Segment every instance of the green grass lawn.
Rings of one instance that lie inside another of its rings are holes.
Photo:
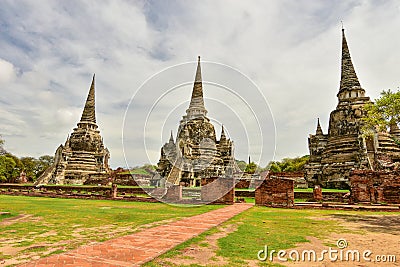
[[[19,250],[12,255],[0,252],[0,259],[16,258],[28,255],[36,255],[43,256],[51,252],[60,253],[94,241],[101,241],[132,233],[144,227],[152,226],[163,220],[173,220],[202,213],[222,207],[213,205],[194,207],[180,207],[159,203],[126,202],[122,201],[100,200],[88,200],[34,197],[12,196],[0,195],[0,211],[11,212],[11,215],[0,216],[0,251],[10,250]],[[10,221],[11,216],[18,216],[14,221]]]
[[[228,226],[233,224],[237,225],[236,231],[230,233],[226,236],[218,239],[218,248],[216,252],[216,256],[222,256],[227,262],[224,266],[248,266],[247,260],[252,261],[261,266],[282,266],[268,261],[258,261],[257,256],[258,251],[263,249],[266,244],[269,251],[293,248],[299,243],[305,242],[309,242],[306,237],[311,236],[323,239],[334,232],[340,233],[349,232],[349,230],[343,227],[336,220],[329,220],[330,216],[348,214],[361,216],[372,214],[367,212],[340,211],[330,210],[306,210],[284,209],[271,208],[255,206],[224,223],[222,227]],[[174,263],[173,257],[188,257],[183,255],[188,247],[196,245],[202,246],[206,237],[218,232],[215,227],[199,236],[180,245],[175,249],[144,265],[148,267],[165,266],[179,266]],[[384,214],[391,215],[391,213],[373,213],[376,214]],[[200,266],[202,265],[192,264],[187,266]],[[325,244],[334,247],[336,244]],[[356,230],[351,232],[358,233]]]
[[[243,198],[245,201],[245,203],[255,203],[255,198],[253,197],[243,197]]]
[[[229,258],[232,265],[241,266],[245,260],[256,260],[258,251],[266,245],[271,249],[280,250],[295,247],[297,243],[303,242],[307,242],[306,236],[322,237],[334,231],[338,231],[340,228],[335,222],[327,220],[316,221],[309,217],[321,217],[328,212],[320,210],[303,210],[281,209],[276,209],[261,207],[255,207],[233,218],[229,223],[239,223],[238,230],[217,241],[220,248],[217,255]]]

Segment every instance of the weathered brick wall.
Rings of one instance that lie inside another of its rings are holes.
[[[351,199],[355,202],[376,202],[375,195],[375,191],[377,191],[377,186],[381,184],[381,182],[376,172],[372,171],[353,171],[350,175],[349,179],[350,183]],[[373,187],[375,183],[375,188]]]
[[[210,178],[201,178],[201,200],[207,202],[211,202],[217,204],[233,204],[235,196],[234,185],[234,178],[224,178],[212,177]]]
[[[351,197],[352,201],[357,202],[370,202],[372,203],[383,202],[391,204],[400,204],[400,171],[382,171],[356,170],[351,173],[349,178],[351,189]]]
[[[381,172],[380,174],[380,178],[384,181],[381,185],[381,191],[378,192],[379,196],[383,201],[384,202],[392,204],[400,204],[400,171],[396,170],[397,171],[385,172]]]
[[[249,197],[253,198],[255,197],[255,193],[254,189],[253,191],[245,191],[235,190],[235,197]]]
[[[109,196],[111,195],[112,187],[106,186],[73,186],[53,185],[31,186],[26,185],[10,184],[0,184],[0,192],[10,192],[8,193],[17,192],[32,192],[48,194],[53,193],[57,194],[72,195],[94,195]],[[147,193],[141,188],[122,188],[118,188],[118,195],[143,194]]]
[[[256,205],[268,206],[277,207],[294,207],[294,180],[290,179],[282,178],[273,178],[271,179],[267,179],[263,180],[260,186],[256,189],[255,194],[255,201]]]
[[[268,172],[268,177],[271,178],[294,178],[292,179],[299,177],[304,177],[304,172]]]
[[[138,186],[138,185],[134,178],[132,174],[128,173],[117,173],[115,177],[115,179],[114,183],[116,183],[120,185],[129,186]]]
[[[88,175],[88,179],[85,180],[83,184],[86,185],[108,185],[112,183],[111,175],[104,173],[94,173]]]
[[[249,179],[236,179],[236,181],[235,188],[240,189],[245,189],[249,188],[249,187],[251,180]]]
[[[150,202],[159,202],[158,200],[151,197],[136,196],[136,194],[147,194],[142,188],[120,188],[116,191],[117,195],[114,195],[112,187],[98,186],[100,187],[82,186],[39,186],[41,187],[33,186],[28,186],[13,184],[0,184],[0,195],[14,195],[33,196],[40,197],[63,198],[90,199],[114,199],[131,201]]]
[[[304,172],[268,172],[267,178],[285,178],[294,180],[294,186],[297,188],[308,188],[308,184],[304,177]]]
[[[133,174],[120,172],[116,172],[114,173],[107,174],[97,173],[93,174],[89,174],[88,179],[85,180],[83,184],[86,185],[108,185],[112,183],[115,183],[119,185],[130,186],[138,186],[136,180],[145,180],[145,179],[149,180],[151,178],[149,175]]]

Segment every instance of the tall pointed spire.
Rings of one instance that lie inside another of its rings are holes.
[[[95,75],[94,73],[91,85],[87,98],[83,112],[81,118],[80,122],[83,123],[89,123],[96,124],[95,107]]]
[[[200,56],[198,56],[198,62],[197,66],[195,79],[195,83],[198,82],[202,83],[200,82],[202,82],[201,69],[200,60]]]
[[[226,136],[224,130],[224,126],[222,125],[221,133],[220,142],[223,141],[221,142],[226,141]]]
[[[356,74],[351,58],[344,31],[343,27],[342,30],[342,50],[341,71],[341,76],[340,87],[339,92],[346,89],[351,89],[354,87],[360,87],[360,83]]]
[[[203,93],[202,82],[201,68],[200,61],[200,56],[198,56],[198,60],[197,67],[194,84],[190,103],[189,107],[186,111],[189,118],[190,119],[196,117],[202,116],[206,116],[207,112],[204,105]]]
[[[320,125],[320,121],[318,117],[317,122],[316,136],[317,135],[323,135],[323,133],[322,129]]]
[[[171,131],[170,136],[169,143],[174,143],[173,133],[171,129]]]

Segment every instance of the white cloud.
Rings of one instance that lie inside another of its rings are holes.
[[[7,61],[0,58],[0,84],[5,84],[14,81],[14,80],[16,77],[16,72],[17,72],[13,64]]]

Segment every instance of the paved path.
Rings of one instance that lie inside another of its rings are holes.
[[[89,267],[139,266],[170,250],[179,244],[204,232],[209,229],[222,223],[253,206],[252,204],[235,204],[229,206],[195,216],[189,217],[170,223],[145,230],[129,235],[92,245],[87,245],[66,253],[55,255],[25,264],[19,266],[28,267],[62,267],[70,266]]]

